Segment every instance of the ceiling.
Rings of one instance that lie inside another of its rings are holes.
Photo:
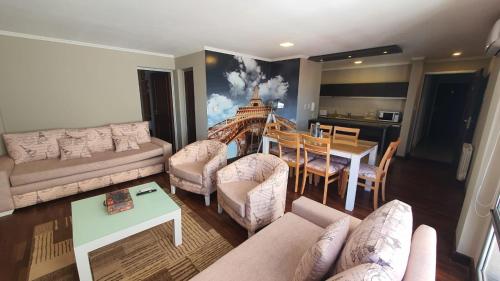
[[[152,0],[148,1],[128,0],[34,0],[28,1],[0,0],[0,30],[71,40],[180,56],[202,50],[205,46],[209,46],[270,59],[294,56],[309,56],[367,48],[384,45],[397,44],[403,48],[405,57],[448,58],[453,51],[461,50],[464,57],[481,56],[488,33],[494,22],[500,18],[500,0],[320,0],[314,1],[292,0],[258,0],[250,1],[216,0],[205,1],[195,0]],[[279,47],[280,42],[291,41],[296,45],[289,48]]]

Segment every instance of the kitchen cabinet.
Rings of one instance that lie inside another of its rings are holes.
[[[332,96],[355,97],[379,97],[402,98],[406,98],[407,94],[408,86],[408,82],[389,82],[385,83],[363,83],[341,84],[321,84],[320,96]]]

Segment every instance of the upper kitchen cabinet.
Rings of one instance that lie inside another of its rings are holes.
[[[406,98],[408,87],[408,82],[385,82],[381,83],[354,83],[332,84],[321,84],[320,96],[332,96],[355,97],[381,97],[402,98]]]

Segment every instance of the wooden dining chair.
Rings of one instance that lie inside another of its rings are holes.
[[[332,125],[328,125],[320,124],[320,130],[323,130],[323,137],[331,137],[333,131],[333,127]],[[314,123],[311,123],[309,131],[312,132],[312,128]]]
[[[324,187],[323,204],[326,204],[328,188],[329,184],[339,180],[342,171],[345,167],[345,165],[332,161],[330,156],[331,138],[318,138],[307,135],[302,135],[302,140],[305,158],[304,169],[304,173],[302,183],[301,194],[304,193],[306,181],[308,176],[313,175],[324,177]],[[323,156],[321,157],[312,159],[308,158],[311,154]]]
[[[380,184],[382,187],[382,201],[386,202],[385,201],[385,194],[386,180],[389,166],[394,155],[400,143],[399,138],[398,140],[391,142],[386,151],[378,166],[374,166],[364,163],[360,163],[358,175],[358,181],[357,185],[364,187],[368,187],[374,191],[373,204],[373,208],[376,209],[378,208],[378,197]],[[347,189],[347,185],[349,177],[349,168],[345,169],[344,170],[342,178],[342,186],[341,193],[342,198],[344,198]],[[359,183],[359,179],[364,180],[364,183],[360,182]],[[367,182],[371,182],[370,186],[367,185]]]
[[[300,143],[301,136],[297,133],[280,131],[276,131],[278,142],[278,148],[279,152],[278,156],[288,164],[288,166],[294,170],[295,178],[295,192],[298,192],[298,188],[299,174],[301,172],[300,168],[304,163],[304,157],[301,152]]]
[[[280,124],[276,122],[272,122],[266,124],[263,131],[263,135],[271,137],[275,139],[277,139],[277,131],[281,130],[280,129]],[[269,152],[274,155],[279,156],[279,150],[277,146],[273,146],[273,144],[271,141],[270,145]]]
[[[348,145],[357,146],[359,137],[360,129],[358,128],[354,128],[335,126],[333,129],[333,134],[332,143],[344,144]]]

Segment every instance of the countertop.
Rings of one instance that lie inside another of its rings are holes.
[[[326,122],[324,121],[328,122],[328,120],[334,121],[338,123],[355,124],[360,124],[358,125],[363,126],[382,127],[380,128],[389,127],[399,127],[402,125],[398,122],[385,121],[375,120],[377,119],[360,118],[350,118],[327,116],[320,116],[316,119],[309,120],[311,121]]]

